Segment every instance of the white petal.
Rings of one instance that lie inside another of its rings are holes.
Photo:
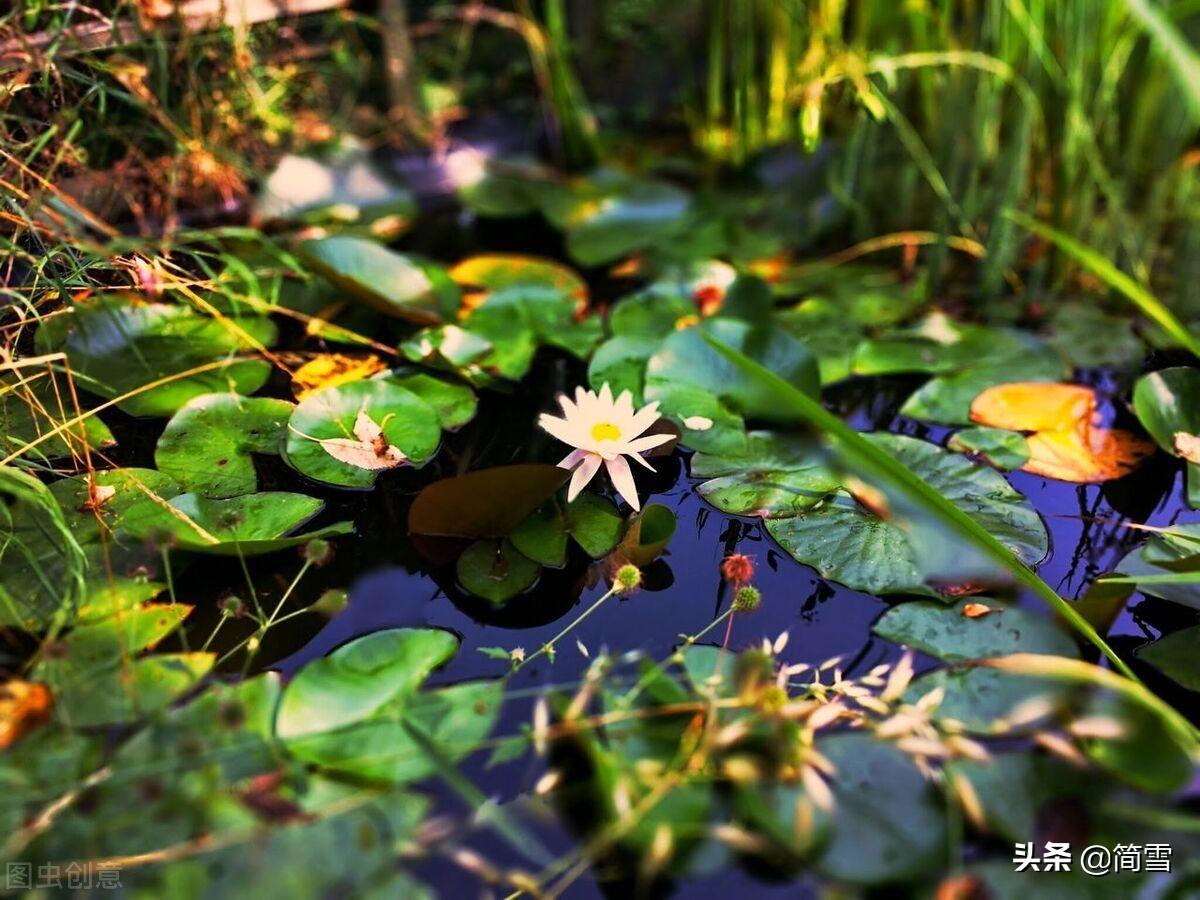
[[[712,428],[714,423],[712,419],[702,416],[697,415],[684,418],[681,423],[690,430],[695,431],[706,431]]]
[[[624,417],[631,418],[634,413],[631,390],[626,389],[619,394],[615,402],[615,406],[618,412]]]
[[[577,447],[585,442],[585,435],[581,433],[581,429],[572,422],[545,414],[541,414],[538,421],[540,427],[556,438],[569,445]]]
[[[605,408],[607,410],[613,408],[613,399],[610,386],[606,381],[601,387],[598,397],[601,403]]]
[[[634,437],[641,434],[657,421],[661,417],[657,411],[658,407],[658,402],[656,401],[644,407],[635,414],[630,423],[630,428],[629,437]]]
[[[579,411],[577,405],[571,401],[569,397],[565,394],[559,394],[557,399],[564,413],[565,419],[570,420],[578,415]]]
[[[588,454],[575,470],[570,482],[568,493],[568,502],[572,501],[596,474],[601,464],[601,458],[594,454]]]
[[[566,456],[558,463],[558,467],[570,470],[573,469],[588,456],[588,451],[581,449],[576,449]]]
[[[670,434],[653,434],[637,438],[633,440],[625,442],[623,448],[623,452],[634,453],[640,453],[658,446],[665,444],[674,439],[674,435]]]
[[[656,471],[653,466],[642,457],[640,453],[634,452],[634,453],[625,454],[650,471]]]
[[[624,457],[620,456],[604,461],[610,478],[619,495],[626,500],[635,511],[640,510],[640,502],[637,494],[636,487],[628,462]]]

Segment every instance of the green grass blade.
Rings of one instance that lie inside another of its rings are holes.
[[[1158,325],[1181,346],[1200,357],[1200,342],[1156,296],[1140,283],[1119,269],[1110,261],[1094,250],[1055,228],[1046,225],[1021,212],[1011,210],[1006,214],[1023,227],[1052,243],[1102,280],[1111,288],[1121,294]]]
[[[1147,0],[1124,0],[1129,11],[1149,33],[1153,42],[1164,55],[1184,94],[1192,120],[1200,122],[1200,58],[1185,38],[1158,6]]]
[[[1135,681],[1136,677],[1088,621],[1034,572],[1018,560],[1005,546],[983,527],[892,456],[876,447],[836,416],[825,410],[817,401],[753,360],[700,330],[705,341],[737,367],[741,374],[755,381],[760,388],[773,396],[780,412],[788,421],[805,422],[826,435],[847,464],[868,476],[881,479],[901,490],[924,510],[948,526],[1013,575],[1016,580],[1039,596],[1048,606],[1099,649],[1122,674]]]

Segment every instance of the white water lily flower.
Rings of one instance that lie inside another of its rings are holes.
[[[362,469],[381,470],[395,468],[408,460],[405,454],[389,442],[378,424],[362,408],[357,414],[353,430],[356,439],[340,438],[319,440],[319,444],[329,454],[339,461]]]
[[[614,399],[609,385],[605,383],[598,393],[577,387],[573,403],[565,394],[558,397],[564,413],[562,418],[543,413],[539,419],[540,426],[555,437],[576,449],[560,462],[559,466],[573,471],[568,493],[568,501],[573,500],[595,475],[603,464],[619,494],[636,510],[640,510],[640,503],[627,457],[654,471],[640,454],[672,440],[671,434],[642,435],[660,418],[656,402],[634,411],[631,393],[627,389]]]

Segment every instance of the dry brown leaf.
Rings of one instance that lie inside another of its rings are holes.
[[[993,611],[992,607],[982,603],[972,602],[965,605],[962,611],[963,615],[969,618],[979,618],[988,614]]]

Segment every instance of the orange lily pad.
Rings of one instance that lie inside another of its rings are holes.
[[[1098,403],[1094,389],[1079,385],[1048,383],[1020,382],[994,386],[979,394],[971,404],[971,419],[978,424],[1026,433],[1029,457],[1021,468],[1030,473],[1069,482],[1092,483],[1120,478],[1136,469],[1156,449],[1153,443],[1128,431],[1103,427],[1097,411]]]

